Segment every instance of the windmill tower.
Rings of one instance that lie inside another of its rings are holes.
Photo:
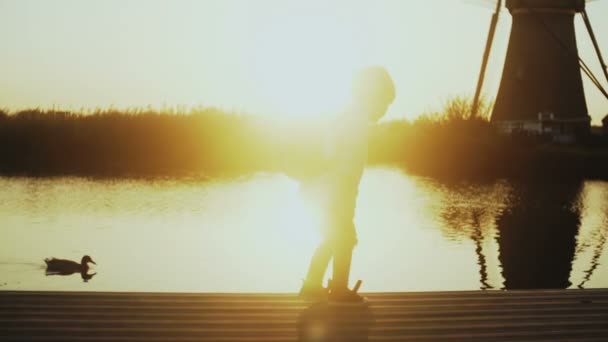
[[[514,20],[501,81],[492,116],[492,121],[505,131],[521,130],[540,134],[549,133],[572,137],[588,133],[591,120],[588,114],[579,63],[579,59],[574,28],[574,17],[577,12],[582,12],[585,8],[585,0],[507,0],[506,4]]]
[[[585,10],[585,0],[506,0],[506,5],[512,16],[512,28],[502,78],[491,118],[492,122],[508,133],[517,130],[534,133],[573,138],[588,133],[590,126],[590,119],[587,109],[581,76],[574,24],[574,15]]]

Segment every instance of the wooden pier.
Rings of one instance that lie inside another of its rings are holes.
[[[0,292],[0,341],[250,341],[268,342],[291,341],[556,341],[608,341],[608,290],[535,290],[522,291],[421,292],[417,293],[369,293],[369,306],[306,305],[291,294],[226,294],[51,292]]]

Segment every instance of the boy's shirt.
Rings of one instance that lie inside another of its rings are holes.
[[[368,146],[368,134],[369,124],[365,116],[349,111],[341,117],[337,118],[329,127],[325,134],[324,161],[326,164],[326,176],[333,178],[339,178],[355,176],[363,171],[367,160]]]
[[[326,205],[335,201],[352,202],[353,207],[356,200],[359,183],[367,160],[369,127],[367,116],[350,109],[328,125],[324,134],[323,155],[323,168],[319,175],[301,184],[301,190],[304,197],[321,205]]]

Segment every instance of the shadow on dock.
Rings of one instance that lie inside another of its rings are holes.
[[[369,332],[374,322],[372,312],[367,305],[333,305],[325,303],[318,303],[312,305],[303,311],[299,316],[297,324],[298,334],[298,341],[302,342],[347,341],[368,341],[369,337]]]

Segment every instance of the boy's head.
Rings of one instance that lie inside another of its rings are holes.
[[[377,122],[386,112],[389,106],[393,101],[395,97],[395,89],[394,82],[385,68],[378,66],[363,68],[353,77],[353,104],[368,115],[371,122]]]

